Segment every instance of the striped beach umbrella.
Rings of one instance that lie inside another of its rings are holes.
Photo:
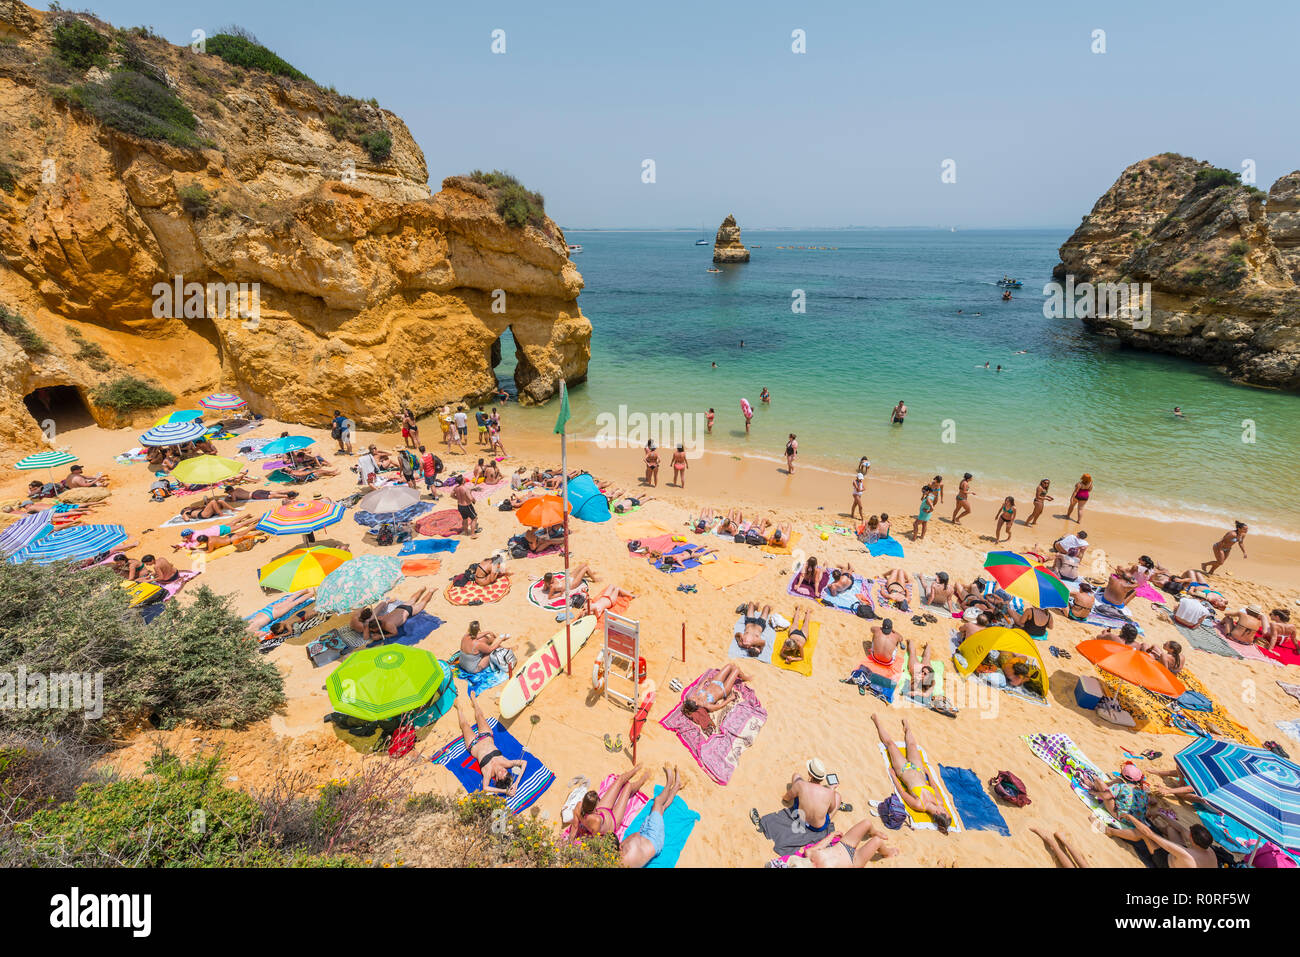
[[[15,467],[20,470],[49,469],[77,461],[77,456],[67,452],[55,450],[28,455],[15,463]]]
[[[153,427],[161,426],[170,424],[187,422],[197,420],[203,417],[203,411],[198,409],[192,409],[188,410],[180,410],[169,413],[155,422]]]
[[[1005,592],[1041,608],[1068,607],[1070,594],[1066,585],[1051,571],[1023,556],[1009,551],[994,551],[986,554],[983,567]]]
[[[305,436],[288,436],[274,440],[261,447],[259,451],[265,455],[278,455],[307,448],[315,443],[315,439]]]
[[[259,581],[262,587],[288,592],[319,586],[325,577],[353,557],[351,551],[323,546],[296,549],[270,562],[260,570]]]
[[[326,688],[335,711],[364,720],[384,720],[418,709],[427,704],[442,684],[444,676],[442,665],[432,653],[420,648],[390,645],[358,650],[349,656],[328,678]]]
[[[190,420],[192,421],[167,423],[155,426],[144,433],[140,437],[140,443],[145,446],[162,447],[181,444],[187,442],[193,441],[204,435],[205,427],[200,420]]]
[[[1286,848],[1300,847],[1300,766],[1270,751],[1211,738],[1199,738],[1174,757],[1188,782],[1204,800],[1257,833]]]
[[[183,461],[170,473],[173,478],[185,484],[198,486],[215,484],[231,478],[245,469],[244,464],[238,461],[213,455],[201,455]]]
[[[207,396],[198,403],[202,408],[210,411],[221,412],[226,412],[244,408],[247,404],[243,398],[233,393],[215,393]]]
[[[263,516],[256,527],[260,530],[277,535],[308,534],[322,529],[340,521],[345,510],[343,505],[323,500],[295,500],[283,503]]]
[[[17,522],[10,525],[0,534],[0,553],[7,557],[21,550],[47,533],[52,527],[53,509],[47,509],[39,512],[27,515]]]
[[[23,548],[8,559],[12,564],[31,562],[37,564],[46,564],[62,560],[76,560],[88,558],[98,555],[125,541],[128,537],[122,525],[82,525],[52,531]]]
[[[395,557],[380,555],[362,555],[346,563],[326,577],[318,587],[316,598],[316,611],[330,614],[352,610],[372,603],[383,597],[402,578],[401,561]]]

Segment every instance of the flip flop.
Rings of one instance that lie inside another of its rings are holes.
[[[680,692],[682,689],[682,685],[679,679],[675,678],[670,680],[669,685],[670,690],[674,692]]]
[[[616,750],[610,736],[607,732],[603,737],[603,741],[605,748],[608,752],[614,753]]]
[[[751,808],[749,818],[756,828],[761,831],[761,817],[756,808]]]
[[[624,746],[621,739],[621,733],[616,734],[614,744],[612,749],[615,754],[624,750]]]
[[[853,810],[853,805],[848,803],[840,802],[838,809],[839,811],[845,813],[851,813]]]

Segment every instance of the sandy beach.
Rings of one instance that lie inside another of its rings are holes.
[[[814,755],[839,776],[841,797],[856,810],[835,816],[840,831],[866,816],[867,801],[886,798],[891,788],[869,717],[879,712],[894,729],[905,715],[933,763],[972,770],[982,782],[1007,769],[1026,782],[1033,804],[1023,809],[1001,806],[1011,836],[970,830],[946,836],[907,828],[889,834],[901,854],[876,866],[1052,866],[1052,859],[1029,828],[1063,831],[1094,865],[1142,866],[1131,849],[1092,828],[1088,811],[1060,778],[1032,754],[1019,736],[1042,732],[1065,732],[1102,770],[1117,770],[1127,752],[1160,751],[1164,768],[1191,737],[1120,730],[1076,706],[1073,692],[1077,677],[1097,672],[1079,653],[1064,661],[1043,653],[1050,679],[1047,707],[994,692],[961,692],[972,703],[954,719],[915,707],[889,706],[841,682],[863,656],[868,622],[803,600],[822,627],[810,677],[755,662],[742,662],[769,718],[725,787],[714,784],[660,720],[680,699],[668,689],[673,678],[688,686],[704,670],[724,664],[737,604],[756,599],[788,618],[797,602],[786,593],[792,559],[708,536],[721,555],[755,563],[753,578],[719,590],[693,570],[668,576],[628,551],[615,518],[607,524],[573,523],[572,561],[590,563],[604,583],[617,583],[637,596],[625,614],[639,621],[648,674],[659,690],[636,755],[662,781],[658,765],[677,764],[687,784],[681,795],[700,816],[678,866],[760,866],[773,856],[771,845],[749,823],[749,809],[777,811],[786,781]],[[851,537],[832,534],[823,542],[813,524],[847,524],[848,482],[837,476],[707,455],[691,462],[685,491],[661,483],[635,517],[697,541],[685,523],[705,507],[792,521],[802,552],[873,575],[899,564],[912,574],[946,570],[958,580],[973,579],[992,544],[992,513],[1003,494],[1029,495],[1032,479],[1022,490],[980,488],[964,528],[947,523],[956,477],[947,477],[946,498],[922,543],[908,540],[917,493],[905,485],[870,479],[864,501],[868,513],[890,512],[906,558],[873,558]],[[284,713],[243,731],[180,730],[137,734],[108,760],[126,771],[140,768],[160,739],[181,754],[222,746],[232,782],[250,789],[268,783],[279,768],[303,769],[319,777],[344,776],[364,758],[321,720],[331,708],[323,686],[331,666],[315,669],[299,643],[289,642],[269,653],[284,677],[289,703]],[[557,679],[507,727],[557,775],[535,808],[556,820],[572,779],[583,775],[594,783],[629,766],[629,752],[607,753],[602,736],[629,733],[631,714],[590,692],[595,640],[574,657],[572,676]],[[423,584],[439,592],[427,610],[446,622],[420,644],[445,660],[474,618],[493,631],[510,634],[521,659],[558,629],[553,614],[527,603],[527,583],[564,565],[559,556],[510,561],[515,583],[503,601],[476,607],[452,607],[442,595],[448,576],[501,547],[521,526],[493,500],[480,508],[482,533],[443,558],[436,576],[401,582],[393,593],[404,599]],[[59,436],[90,472],[103,471],[113,479],[108,515],[139,541],[130,554],[170,553],[178,531],[158,528],[186,499],[155,503],[146,494],[151,475],[143,464],[117,465],[112,456],[136,445],[138,430],[85,427]],[[1300,748],[1274,724],[1295,717],[1298,705],[1277,686],[1300,675],[1272,661],[1236,660],[1187,648],[1188,668],[1251,735]],[[1082,526],[1111,564],[1129,564],[1145,553],[1176,572],[1208,559],[1211,538],[1201,526],[1133,520],[1089,512]],[[1248,602],[1295,609],[1298,543],[1251,535],[1248,561],[1236,553],[1215,580],[1234,608]],[[203,584],[230,597],[235,610],[246,615],[270,600],[257,584],[257,568],[301,543],[294,537],[276,539],[214,561],[179,597]],[[572,443],[568,462],[622,488],[637,488],[642,472],[641,451]],[[308,434],[343,473],[305,488],[338,499],[355,490],[355,478],[325,431],[267,421],[255,435]],[[558,465],[558,435],[515,433],[507,406],[503,439],[511,454],[500,466]],[[1035,530],[1016,525],[1010,548],[1045,548],[1068,529],[1061,494]],[[897,630],[947,658],[948,622],[916,627],[902,613]],[[383,550],[362,540],[364,529],[349,516],[316,538],[364,553]],[[1179,638],[1146,599],[1134,599],[1129,608],[1152,641]],[[416,773],[416,789],[462,794],[450,772],[422,760]],[[1069,650],[1097,629],[1057,617],[1047,643]],[[457,735],[454,715],[440,719],[417,749],[426,756]],[[356,446],[371,440],[390,450],[402,445],[396,434],[359,433]],[[470,439],[470,456],[442,455],[450,472],[469,467],[480,454]],[[3,485],[4,498],[20,494],[30,476],[13,472]],[[494,711],[500,686],[483,696],[484,710]],[[218,441],[220,454],[233,454],[233,440]],[[419,848],[406,848],[405,859],[418,864]],[[425,423],[426,444],[437,433]]]

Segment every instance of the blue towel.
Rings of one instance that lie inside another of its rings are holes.
[[[670,573],[677,573],[690,568],[698,567],[701,563],[696,558],[687,558],[682,560],[680,564],[665,567],[662,561],[653,563],[656,569]],[[688,544],[682,544],[662,554],[666,556],[673,555],[692,550],[695,546]]]
[[[528,807],[549,788],[555,776],[537,757],[525,751],[520,743],[494,718],[488,718],[488,724],[493,733],[494,744],[508,760],[516,760],[522,757],[526,762],[522,774],[517,777],[516,794],[505,803],[515,815]],[[482,790],[482,774],[477,761],[468,754],[463,738],[458,737],[429,758],[434,763],[447,767],[470,793]]]
[[[824,590],[819,600],[824,604],[853,614],[856,605],[864,602],[870,604],[869,599],[863,599],[858,597],[860,593],[865,592],[870,596],[870,589],[865,579],[858,575],[853,575],[854,584],[849,588],[835,597]]]
[[[395,635],[384,640],[381,644],[388,644],[399,643],[405,645],[415,645],[445,622],[441,619],[422,611],[404,622]]]
[[[398,556],[439,553],[444,551],[449,552],[455,552],[460,542],[456,539],[444,539],[435,538],[431,539],[408,540],[398,552]]]
[[[940,775],[952,798],[955,809],[959,815],[962,823],[968,830],[992,830],[1004,836],[1010,836],[1009,829],[997,806],[985,790],[979,779],[971,769],[939,765]]]
[[[876,541],[865,546],[867,550],[873,557],[888,556],[900,558],[904,558],[904,551],[900,542],[891,536]]]
[[[682,798],[678,794],[664,812],[665,842],[663,850],[646,865],[647,868],[674,868],[680,855],[696,824],[701,818],[700,814],[690,809]],[[652,809],[652,801],[643,807],[626,831],[627,836],[641,831]],[[662,791],[663,785],[657,785],[654,792],[656,798]]]
[[[458,667],[456,668],[455,677],[466,683],[469,692],[477,696],[507,681],[507,674],[494,667],[490,666],[480,671],[472,674]]]

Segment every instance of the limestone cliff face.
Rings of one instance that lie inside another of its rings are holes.
[[[141,35],[133,40],[197,119],[198,149],[121,133],[51,91],[53,16],[0,0],[0,134],[3,144],[0,190],[0,306],[20,314],[46,345],[34,351],[0,330],[0,444],[28,446],[41,438],[22,397],[42,386],[73,385],[101,425],[118,421],[92,398],[96,386],[126,374],[152,380],[188,403],[216,389],[240,392],[257,413],[321,425],[339,407],[370,428],[390,423],[401,403],[421,412],[456,399],[485,397],[495,388],[500,335],[511,329],[517,346],[515,379],[523,402],[538,402],[586,375],[591,328],[577,304],[583,280],[569,259],[563,234],[549,218],[510,228],[496,212],[492,190],[468,179],[450,178],[431,196],[424,156],[398,117],[369,103],[345,99],[308,81],[276,77]],[[392,148],[382,159],[339,132],[342,120],[390,135]],[[256,318],[220,306],[221,291],[242,286]],[[165,301],[178,276],[197,309]],[[92,85],[118,66],[112,62],[70,80]],[[86,20],[108,37],[111,26]]]
[[[1300,179],[1300,171],[1281,178],[1267,196],[1202,162],[1175,154],[1162,154],[1131,165],[1114,183],[1059,251],[1061,261],[1053,271],[1058,280],[1072,274],[1076,281],[1151,283],[1150,327],[1136,330],[1127,319],[1090,317],[1083,320],[1092,331],[1117,338],[1134,347],[1166,352],[1218,365],[1227,374],[1245,383],[1300,390]]]
[[[729,214],[724,220],[720,226],[715,239],[713,259],[714,263],[739,263],[748,262],[750,258],[749,250],[741,243],[741,235],[740,230],[733,215]]]

